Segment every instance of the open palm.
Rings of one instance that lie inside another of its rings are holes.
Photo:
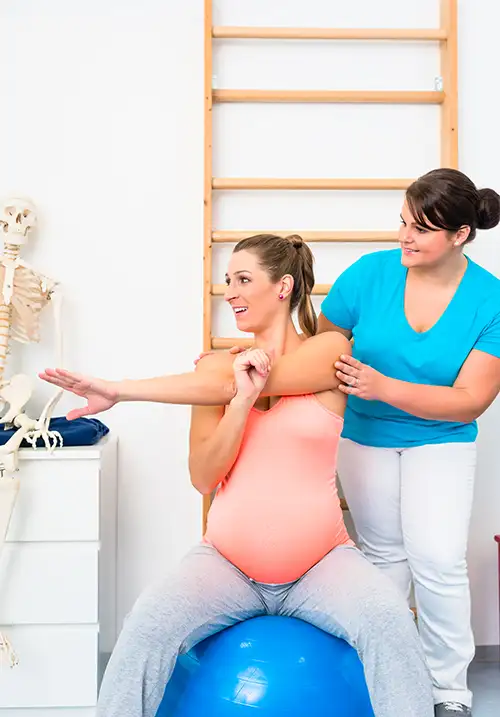
[[[98,378],[86,376],[63,369],[47,369],[39,374],[40,378],[45,381],[86,399],[87,405],[83,407],[71,410],[66,416],[68,420],[73,420],[84,416],[93,415],[108,410],[114,406],[118,400],[118,392],[115,383]]]

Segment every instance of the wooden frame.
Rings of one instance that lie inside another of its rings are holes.
[[[212,304],[211,286],[212,282],[212,0],[205,0],[204,37],[204,140],[204,197],[203,264],[203,346],[204,350],[211,346]]]
[[[458,33],[457,8],[457,0],[441,0],[441,26],[446,33],[446,42],[441,42],[441,51],[440,55],[441,73],[445,97],[441,114],[441,165],[456,168],[458,167],[458,60],[457,37]]]
[[[233,243],[255,231],[230,230],[220,231],[212,225],[212,193],[219,190],[405,190],[413,179],[407,178],[375,178],[363,179],[321,178],[217,178],[212,176],[212,108],[215,103],[239,102],[280,103],[336,103],[439,104],[441,111],[441,166],[458,168],[457,0],[441,0],[440,27],[427,29],[313,28],[212,26],[212,0],[205,0],[205,158],[204,181],[204,267],[203,290],[204,313],[203,324],[203,350],[228,348],[236,344],[246,346],[250,344],[248,340],[212,336],[212,297],[222,295],[224,286],[212,284],[212,248],[214,243]],[[212,89],[212,58],[213,42],[218,39],[267,40],[354,41],[403,41],[440,43],[440,81],[434,91],[373,91]],[[398,240],[395,231],[376,232],[364,231],[345,232],[325,230],[321,231],[299,231],[307,242],[390,242]],[[327,293],[329,285],[316,285],[312,293],[319,295]],[[203,509],[204,526],[211,498],[205,497]],[[273,233],[290,234],[298,231],[291,229]]]

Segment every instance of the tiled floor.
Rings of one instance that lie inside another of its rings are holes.
[[[473,717],[500,717],[500,662],[488,661],[474,661],[469,670],[469,683],[474,695],[473,712]]]

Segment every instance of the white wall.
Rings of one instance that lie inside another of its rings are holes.
[[[1,4],[1,23],[5,36],[0,48],[3,71],[2,134],[4,138],[0,194],[16,187],[33,197],[41,211],[41,227],[27,260],[62,281],[66,297],[67,365],[81,371],[112,377],[156,375],[188,369],[200,349],[202,306],[201,288],[202,272],[203,38],[203,3],[167,3],[162,0],[122,1],[12,0]],[[200,534],[201,502],[187,482],[186,457],[189,412],[188,408],[133,404],[120,406],[103,418],[119,437],[119,615],[121,619],[142,587],[174,562]],[[40,346],[24,347],[22,353],[34,371],[53,362],[48,341]],[[39,404],[51,391],[39,386]],[[59,408],[62,414],[73,404],[69,398]]]
[[[0,195],[13,188],[31,194],[41,211],[40,232],[25,256],[32,264],[61,280],[66,296],[67,366],[106,377],[141,376],[187,370],[201,347],[203,112],[203,1],[89,0],[78,3],[65,0],[5,0],[0,11],[3,41],[0,47],[0,66],[4,67],[1,118],[4,140]],[[222,176],[414,176],[439,164],[439,110],[435,107],[229,105],[214,108],[214,175]],[[189,411],[185,408],[134,404],[117,407],[103,418],[120,438],[119,573],[119,621],[142,588],[158,574],[170,568],[201,533],[201,502],[187,481],[186,458]],[[228,42],[217,42],[214,58],[215,81],[219,87],[253,87],[431,89],[439,68],[437,48],[419,44]],[[500,188],[499,153],[494,124],[499,105],[494,91],[499,50],[495,29],[500,21],[500,7],[492,0],[460,0],[460,166],[479,184]],[[221,229],[391,229],[397,226],[402,193],[225,192],[215,197],[214,225]],[[347,2],[284,0],[215,1],[215,24],[366,26],[437,26],[438,0],[403,3],[392,0]],[[495,432],[499,410],[497,402],[481,420],[480,457],[470,548],[477,644],[498,643],[494,533],[500,531],[500,459]],[[331,245],[316,248],[318,282],[331,282],[357,255],[376,247]],[[21,348],[12,354],[20,365],[34,371],[53,363],[50,348],[51,326],[46,320],[44,345]],[[479,238],[470,255],[499,275],[498,228]],[[217,301],[214,334],[236,335],[230,318]],[[228,248],[219,247],[214,257],[214,281],[221,282]],[[49,389],[40,384],[36,404],[41,405]],[[64,413],[74,403],[66,398],[58,413]]]

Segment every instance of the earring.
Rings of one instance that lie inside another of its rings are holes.
[[[285,299],[284,298],[284,295],[280,293],[279,298],[281,300]]]

